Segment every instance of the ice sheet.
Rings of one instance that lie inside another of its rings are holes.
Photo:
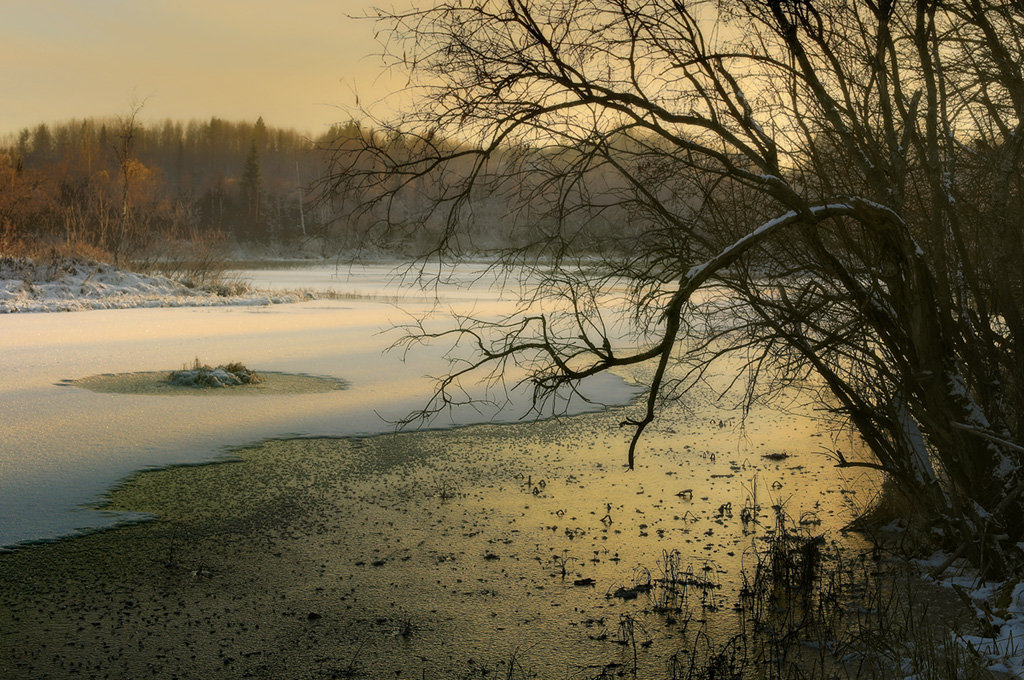
[[[233,447],[274,437],[367,435],[394,428],[389,422],[424,404],[432,383],[425,376],[445,369],[438,349],[419,349],[402,362],[393,354],[382,353],[394,337],[383,332],[406,315],[429,311],[432,295],[417,294],[423,302],[405,301],[400,308],[364,293],[356,298],[257,307],[134,309],[0,316],[0,546],[55,537],[128,519],[88,508],[110,487],[134,471],[148,467],[209,461]],[[95,393],[59,382],[95,374],[175,369],[197,357],[210,364],[240,361],[257,370],[305,373],[342,378],[352,383],[350,389],[317,394],[183,397]],[[496,290],[477,282],[471,290],[447,285],[437,291],[478,314],[497,314],[508,309]],[[335,290],[395,295],[386,266],[366,267],[333,280]],[[329,267],[314,271],[265,272],[254,275],[256,286],[325,288],[320,279],[334,271]],[[603,403],[625,403],[635,391],[615,376],[602,376],[589,383],[587,393]],[[492,420],[514,420],[523,414],[526,394],[517,407],[499,414],[464,409],[431,424],[436,427]],[[574,410],[599,408],[578,400]]]

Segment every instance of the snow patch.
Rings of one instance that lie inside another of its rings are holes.
[[[0,261],[0,313],[77,311],[100,309],[120,309],[142,307],[196,307],[234,305],[264,305],[297,301],[302,298],[295,294],[255,292],[231,292],[224,294],[214,290],[194,289],[161,275],[147,275],[126,271],[112,265],[64,259],[43,263],[22,258],[2,257]]]
[[[958,574],[937,579],[937,583],[946,587],[961,589],[974,605],[976,616],[987,621],[998,631],[994,637],[985,637],[978,635],[966,635],[955,637],[956,641],[973,649],[986,660],[990,671],[1007,674],[1017,677],[1024,677],[1024,582],[1014,585],[1005,610],[993,612],[1000,592],[1006,593],[1006,584],[979,581],[975,571],[962,559],[953,564]],[[926,572],[944,563],[948,555],[937,551],[927,559],[911,560]]]
[[[264,382],[262,378],[252,371],[240,364],[222,365],[215,368],[205,365],[200,365],[198,359],[192,368],[183,369],[172,372],[170,376],[170,382],[175,385],[190,387],[223,388]]]
[[[723,249],[713,258],[701,264],[691,266],[686,275],[686,281],[693,282],[702,278],[709,272],[713,272],[725,263],[729,262],[733,255],[742,252],[770,234],[774,230],[792,223],[799,217],[798,213],[791,210],[766,222]],[[813,206],[808,210],[815,218],[822,218],[831,213],[840,213],[852,209],[852,205],[848,203],[834,203],[822,205]],[[767,182],[778,179],[772,175],[762,175],[762,179]]]

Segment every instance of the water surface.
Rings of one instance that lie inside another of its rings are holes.
[[[283,287],[295,288],[304,281],[317,288],[333,281],[338,290],[375,292],[371,295],[261,307],[127,309],[45,314],[0,315],[0,541],[0,546],[57,537],[85,529],[107,526],[127,516],[100,512],[90,507],[107,489],[134,471],[148,467],[209,461],[232,447],[276,437],[357,435],[390,431],[394,422],[424,404],[432,390],[430,376],[444,372],[443,348],[416,348],[403,358],[385,351],[396,337],[387,330],[411,317],[431,317],[438,323],[449,308],[495,317],[511,309],[494,288],[480,283],[471,271],[460,273],[459,284],[443,284],[397,306],[391,300],[402,293],[393,282],[389,265],[347,269],[344,280],[335,277],[335,268],[257,272],[256,285],[268,286],[275,277]],[[103,394],[68,385],[64,382],[106,373],[117,374],[173,370],[197,358],[212,365],[240,361],[254,370],[313,375],[348,381],[349,389],[312,394],[252,395],[168,399],[163,395]],[[475,422],[514,421],[526,413],[529,395],[522,394],[504,412],[466,407],[427,423],[436,428]],[[567,410],[600,409],[602,403],[626,403],[635,392],[616,376],[600,376],[586,387],[595,403],[576,400]]]

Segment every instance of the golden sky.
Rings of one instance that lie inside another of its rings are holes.
[[[397,87],[394,79],[382,78],[373,21],[348,18],[366,13],[373,5],[408,6],[398,0],[0,0],[0,135],[42,122],[125,113],[134,100],[144,100],[143,120],[227,118],[252,120],[262,115],[267,123],[317,133],[332,123],[350,119],[357,92],[362,105],[379,100]]]

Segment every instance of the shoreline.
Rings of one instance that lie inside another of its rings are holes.
[[[160,520],[159,516],[127,508],[117,508],[112,505],[112,499],[119,491],[135,482],[139,477],[154,473],[180,471],[184,474],[191,469],[245,462],[239,453],[277,444],[299,444],[305,442],[350,442],[354,445],[376,438],[427,435],[465,430],[482,427],[515,427],[557,422],[582,416],[607,414],[636,407],[642,394],[626,404],[602,404],[600,409],[548,415],[530,420],[479,422],[460,422],[452,424],[350,434],[285,434],[226,446],[221,452],[212,457],[189,462],[176,462],[149,465],[130,471],[99,494],[94,501],[84,503],[79,507],[84,510],[106,513],[118,518],[114,523],[97,526],[82,527],[66,534],[36,538],[0,546],[0,556],[39,546],[51,545],[121,528]],[[125,374],[105,373],[74,380],[68,379],[54,384],[61,387],[70,386],[106,394],[181,396],[216,397],[221,396],[250,396],[258,387],[216,389],[185,387],[176,388],[173,395],[134,390],[130,384],[124,389],[97,389],[79,383],[85,380],[137,376],[147,381],[151,378],[167,375],[168,371],[145,371]],[[344,379],[310,374],[261,371],[261,375],[285,376],[322,381],[330,389],[315,389],[312,393],[349,389],[352,385]],[[310,393],[310,390],[284,389],[281,394]],[[624,376],[618,376],[628,385],[635,384]]]
[[[742,492],[743,478],[775,478],[790,487],[794,475],[815,476],[826,470],[823,458],[805,449],[775,462],[754,449],[742,461],[730,450],[737,434],[702,416],[653,428],[636,472],[625,472],[624,434],[616,427],[624,406],[567,418],[512,424],[487,424],[365,437],[278,439],[232,450],[232,459],[138,472],[111,491],[101,509],[153,513],[155,520],[21,548],[0,556],[0,633],[11,642],[0,660],[0,674],[32,671],[30,677],[62,677],[73,670],[86,677],[144,675],[159,668],[160,677],[304,677],[372,668],[371,677],[397,673],[438,675],[485,664],[495,672],[521,649],[520,660],[538,670],[618,663],[623,650],[601,638],[622,613],[652,618],[641,599],[625,602],[608,594],[630,582],[638,568],[654,571],[665,549],[681,550],[695,566],[712,554],[723,571],[721,601],[727,603],[749,538],[716,516],[718,501]],[[674,643],[677,633],[654,640],[640,660],[653,670]],[[794,421],[780,415],[763,451],[778,450],[769,440],[793,442]],[[730,616],[706,613],[708,630],[728,633]],[[843,507],[844,494],[822,488],[813,501]],[[556,558],[572,557],[566,578],[558,577]],[[702,488],[689,500],[674,495],[683,485]],[[830,533],[843,519],[820,511]],[[809,496],[792,501],[794,511],[814,504]],[[283,650],[281,663],[271,659],[271,650]]]

